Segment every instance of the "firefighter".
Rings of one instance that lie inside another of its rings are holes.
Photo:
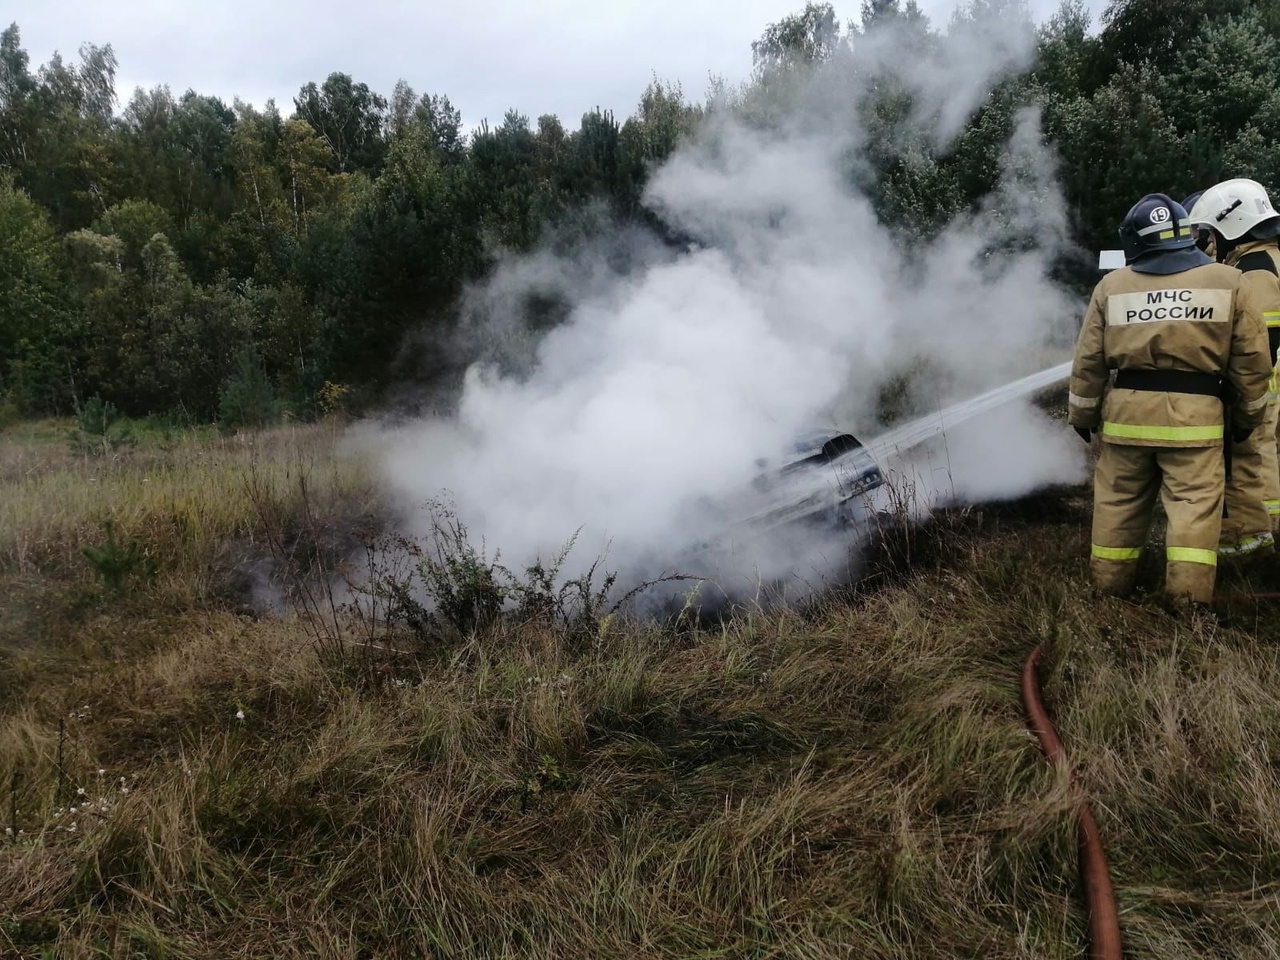
[[[1197,248],[1204,252],[1211,258],[1216,259],[1216,251],[1212,231],[1205,225],[1191,222],[1192,234]],[[1203,195],[1203,191],[1197,191],[1182,201],[1181,206],[1189,212],[1193,209],[1197,200]]]
[[[1266,330],[1260,312],[1243,294],[1241,272],[1213,261],[1195,246],[1184,209],[1164,194],[1144,196],[1127,214],[1119,230],[1127,265],[1105,276],[1095,288],[1082,325],[1074,359],[1069,400],[1069,422],[1086,441],[1102,433],[1095,475],[1091,568],[1096,585],[1105,592],[1125,594],[1132,590],[1158,495],[1168,518],[1166,590],[1171,597],[1208,604],[1215,584],[1224,487],[1222,447],[1225,430],[1241,441],[1263,421],[1270,368]],[[1235,396],[1224,419],[1224,380]],[[1115,370],[1115,382],[1107,392],[1110,373]]]
[[[1243,284],[1261,305],[1268,332],[1273,372],[1269,387],[1270,400],[1264,425],[1241,447],[1233,449],[1233,469],[1226,488],[1226,508],[1219,555],[1227,559],[1274,552],[1274,534],[1280,526],[1280,461],[1277,456],[1277,422],[1280,417],[1280,394],[1274,369],[1280,344],[1280,228],[1280,219],[1262,185],[1250,179],[1232,179],[1218,184],[1198,196],[1189,214],[1192,223],[1210,231],[1219,261],[1237,268],[1244,274]],[[1258,512],[1258,500],[1268,516],[1265,527]]]

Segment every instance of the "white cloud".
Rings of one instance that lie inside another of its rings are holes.
[[[716,0],[543,0],[535,5],[519,0],[481,0],[465,3],[371,0],[355,5],[337,0],[232,0],[203,4],[180,0],[9,0],[3,16],[18,23],[32,61],[42,63],[57,49],[70,58],[81,43],[112,44],[120,61],[120,99],[127,100],[133,88],[168,84],[177,94],[188,88],[230,100],[235,96],[259,104],[272,96],[286,113],[299,86],[341,70],[387,95],[401,77],[421,92],[446,93],[462,111],[465,122],[498,121],[509,107],[532,116],[556,113],[572,128],[583,113],[597,106],[629,116],[652,75],[682,83],[688,96],[700,100],[711,72],[735,80],[745,77],[751,68],[750,44],[768,24],[804,7],[800,0],[744,0],[730,5]],[[955,5],[947,0],[925,0],[923,6],[937,25],[945,25]],[[1052,0],[1032,0],[1032,14],[1044,19],[1056,5]],[[844,19],[857,18],[857,4],[835,4]],[[1096,12],[1104,0],[1089,0]]]

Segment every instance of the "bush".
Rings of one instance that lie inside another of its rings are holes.
[[[335,383],[326,380],[320,388],[317,400],[320,412],[327,416],[343,416],[347,413],[346,406],[348,397],[350,393],[350,385]]]
[[[219,398],[219,423],[223,430],[230,432],[243,427],[261,427],[277,421],[281,412],[272,385],[265,372],[255,349],[251,346],[242,349],[237,357],[235,374],[222,391]]]
[[[133,578],[145,581],[153,579],[157,571],[157,564],[154,558],[148,556],[141,544],[135,540],[123,544],[116,539],[113,522],[109,520],[104,523],[107,542],[99,547],[84,547],[82,553],[107,586],[115,593],[122,593]]]
[[[17,404],[8,396],[4,395],[0,395],[0,430],[3,430],[17,423],[20,417],[20,410]]]
[[[77,425],[70,434],[69,444],[73,453],[92,456],[104,456],[124,447],[132,447],[136,442],[132,423],[111,403],[96,395],[77,410]]]
[[[602,571],[599,558],[576,577],[565,576],[564,566],[576,540],[576,534],[549,560],[539,559],[519,573],[502,564],[497,553],[490,559],[483,544],[477,548],[471,541],[467,528],[448,505],[430,501],[431,532],[423,541],[396,535],[369,545],[368,580],[350,585],[370,602],[365,609],[380,610],[386,621],[408,627],[424,650],[440,639],[458,638],[491,631],[506,618],[517,624],[540,624],[560,632],[572,644],[587,644],[597,640],[607,621],[640,593],[660,582],[695,579],[678,574],[640,583],[615,598],[616,573]]]

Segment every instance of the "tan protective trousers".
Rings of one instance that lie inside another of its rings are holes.
[[[1134,589],[1138,564],[1147,537],[1158,495],[1168,518],[1166,592],[1172,596],[1208,603],[1213,596],[1224,491],[1224,475],[1221,447],[1175,448],[1125,445],[1103,442],[1095,471],[1091,569],[1095,584],[1103,591],[1123,595]]]
[[[1277,432],[1280,428],[1280,402],[1273,398],[1267,408],[1267,418],[1259,429],[1262,433],[1261,449],[1264,460],[1264,471],[1265,491],[1264,504],[1270,517],[1272,534],[1280,533],[1280,443],[1278,443]]]
[[[1232,475],[1225,485],[1225,513],[1222,521],[1218,553],[1223,561],[1244,561],[1275,552],[1271,517],[1266,503],[1276,469],[1275,404],[1268,403],[1265,423],[1255,429],[1245,441],[1232,445]]]

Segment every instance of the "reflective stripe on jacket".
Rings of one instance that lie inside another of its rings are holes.
[[[1223,404],[1219,397],[1196,394],[1108,388],[1112,370],[1152,371],[1169,370],[1224,376],[1236,393],[1235,422],[1252,427],[1263,421],[1272,367],[1262,306],[1242,285],[1242,273],[1223,264],[1206,264],[1172,275],[1137,273],[1126,267],[1106,275],[1095,288],[1084,319],[1076,349],[1069,397],[1069,423],[1100,431],[1107,442],[1147,446],[1192,447],[1221,445],[1224,431]]]

